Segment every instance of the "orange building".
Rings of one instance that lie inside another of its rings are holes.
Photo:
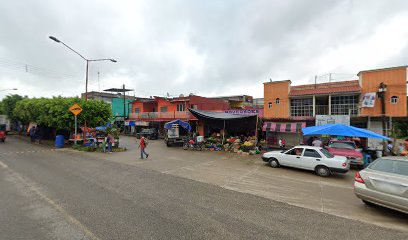
[[[358,73],[359,80],[340,81],[316,84],[311,84],[295,86],[291,86],[292,81],[288,80],[271,82],[264,83],[264,121],[265,119],[264,131],[269,132],[272,137],[271,142],[274,143],[281,137],[289,138],[289,144],[293,145],[298,144],[300,140],[298,136],[289,133],[299,133],[299,127],[295,127],[294,124],[305,126],[310,126],[315,125],[320,118],[330,119],[330,121],[335,121],[335,119],[347,119],[349,124],[382,133],[382,105],[381,92],[384,91],[385,115],[387,123],[385,131],[388,136],[392,128],[392,121],[398,121],[407,120],[407,91],[408,69],[406,65],[398,67],[378,69],[362,71]],[[369,97],[370,101],[362,101],[368,99]]]

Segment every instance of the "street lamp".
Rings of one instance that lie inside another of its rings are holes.
[[[88,59],[86,58],[78,52],[73,49],[62,41],[53,36],[49,36],[50,39],[58,43],[60,43],[78,55],[84,60],[86,61],[86,82],[85,97],[85,101],[89,100],[88,99],[88,76],[89,62],[104,61],[110,61],[116,63],[117,61],[113,59],[106,58],[102,59]],[[84,129],[84,142],[85,144],[87,128],[86,125],[86,120],[85,118]]]
[[[13,88],[11,89],[0,89],[0,93],[2,91],[17,90],[19,90],[17,88]]]
[[[86,82],[85,97],[85,101],[89,100],[88,99],[88,76],[89,62],[104,61],[110,61],[115,63],[118,62],[114,59],[105,58],[103,59],[88,59],[86,58],[78,52],[73,49],[66,44],[60,40],[53,36],[49,36],[50,39],[58,43],[60,43],[78,55],[84,60],[86,61]]]

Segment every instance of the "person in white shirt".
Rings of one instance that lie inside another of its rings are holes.
[[[322,142],[319,138],[315,137],[315,139],[312,143],[313,146],[316,147],[322,147]]]

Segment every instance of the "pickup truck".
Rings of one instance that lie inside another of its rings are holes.
[[[360,150],[359,152],[354,142],[352,141],[344,141],[336,140],[338,141],[331,140],[326,148],[330,153],[336,156],[342,156],[346,157],[349,161],[350,165],[353,165],[362,168],[364,165],[364,160],[363,155]]]

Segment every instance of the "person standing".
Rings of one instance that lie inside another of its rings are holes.
[[[32,126],[29,131],[29,135],[30,137],[31,143],[35,142],[35,136],[36,130],[36,126]]]
[[[114,142],[115,141],[113,136],[110,134],[108,134],[107,138],[108,148],[108,152],[111,153],[112,153],[112,145]]]
[[[322,147],[322,142],[319,138],[315,137],[315,139],[312,143],[313,146],[316,147]]]
[[[142,136],[139,143],[139,147],[141,150],[141,159],[144,159],[144,156],[145,154],[147,159],[149,156],[150,155],[145,152],[145,147],[146,149],[147,143],[145,137]]]

